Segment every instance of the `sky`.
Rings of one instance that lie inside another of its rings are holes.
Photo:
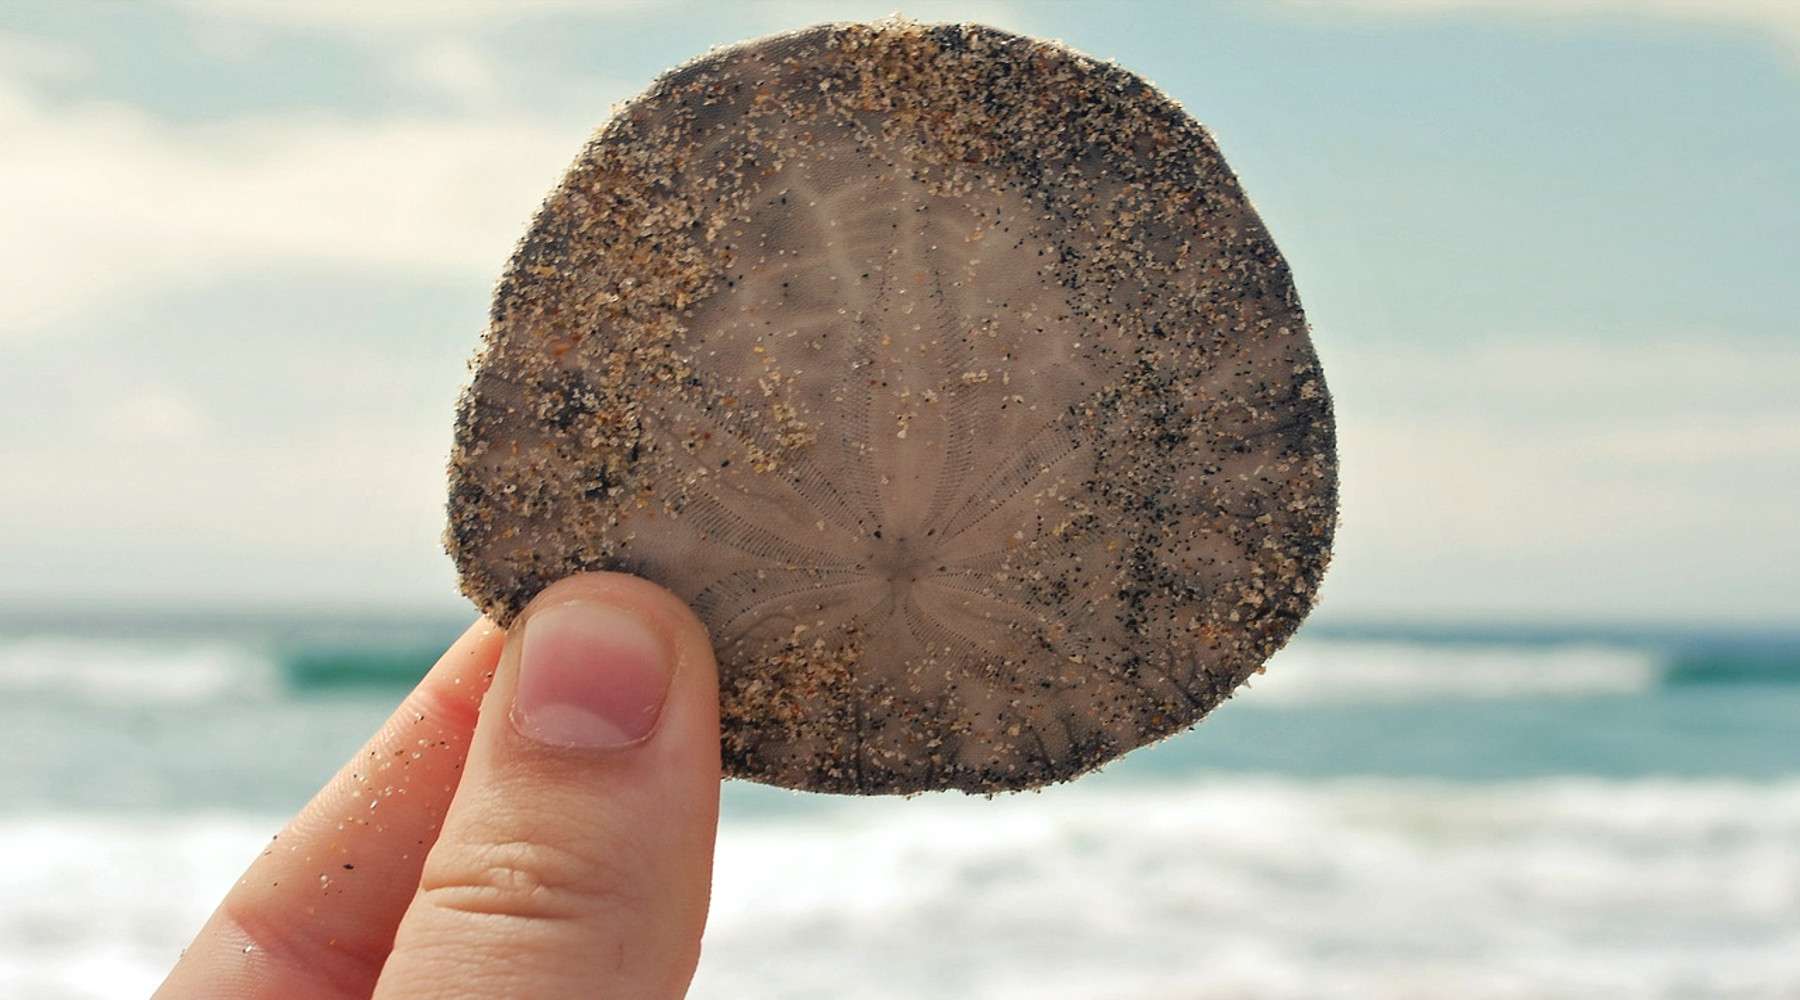
[[[973,20],[1062,41],[1148,77],[1209,126],[1292,265],[1337,407],[1343,473],[1342,524],[1319,615],[1331,619],[1800,624],[1800,280],[1800,4],[1775,0],[1255,0],[1227,3],[1018,2],[903,5],[918,20]],[[324,2],[23,2],[0,7],[0,595],[13,605],[439,611],[465,608],[439,541],[452,411],[499,272],[531,214],[612,105],[707,47],[830,19],[882,17],[884,3]]]

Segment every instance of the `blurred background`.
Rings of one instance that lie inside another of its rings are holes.
[[[907,5],[919,20],[975,20],[1068,43],[1149,77],[1210,126],[1293,266],[1338,407],[1344,477],[1341,540],[1319,611],[1266,674],[1197,729],[1066,787],[997,799],[844,800],[728,783],[713,916],[695,997],[1800,997],[1800,281],[1800,5],[1777,0],[1255,0],[1238,3],[1017,2]],[[470,616],[438,541],[451,415],[497,274],[533,210],[613,104],[707,47],[815,22],[889,14],[883,3],[21,1],[0,11],[0,740],[0,996],[46,998],[145,995],[267,836],[349,755]]]

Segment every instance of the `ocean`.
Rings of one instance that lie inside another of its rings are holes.
[[[1197,728],[1069,785],[989,800],[952,794],[893,801],[804,795],[736,782],[726,783],[712,918],[692,995],[701,998],[1663,998],[1800,998],[1800,635],[1726,631],[1360,626],[1310,624],[1255,682]],[[12,756],[0,785],[0,996],[44,999],[146,996],[244,864],[371,731],[464,622],[428,619],[35,617],[0,624],[0,727]]]

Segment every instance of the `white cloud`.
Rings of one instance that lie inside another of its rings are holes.
[[[498,72],[492,61],[478,48],[466,42],[452,39],[438,39],[423,44],[395,64],[394,75],[402,83],[416,89],[445,96],[465,106],[490,107],[499,95]]]
[[[416,35],[439,31],[463,31],[556,14],[611,18],[672,12],[679,16],[706,17],[704,8],[694,5],[671,5],[648,0],[530,0],[513,4],[496,0],[313,0],[304,4],[275,0],[171,0],[176,7],[193,16],[214,21],[229,20],[287,30],[309,30],[345,34]],[[837,20],[872,20],[898,12],[922,21],[944,20],[969,21],[1016,28],[1027,6],[999,0],[919,0],[903,7],[889,0],[760,0],[749,4],[732,4],[733,12],[753,15],[772,31]]]
[[[157,445],[188,448],[204,445],[206,436],[211,428],[211,420],[194,400],[186,395],[164,386],[144,386],[132,389],[111,400],[97,415],[96,436],[103,440],[130,447]]]
[[[0,67],[17,76],[28,79],[65,81],[85,76],[92,64],[87,54],[71,46],[44,38],[0,33]]]
[[[541,15],[567,12],[606,15],[656,9],[651,0],[529,0],[515,3],[490,0],[310,0],[301,3],[282,0],[172,0],[172,5],[192,15],[267,24],[272,27],[308,29],[360,34],[368,32],[414,33],[438,29],[467,29],[487,24],[517,21]]]
[[[1611,16],[1641,17],[1715,25],[1775,37],[1795,55],[1800,55],[1800,3],[1795,0],[1285,0],[1292,6],[1315,10],[1354,10],[1396,15],[1437,15],[1467,11],[1540,18]]]
[[[1792,497],[1800,492],[1800,401],[1789,388],[1800,379],[1800,351],[1787,344],[1717,336],[1686,338],[1527,338],[1454,350],[1328,351],[1325,362],[1338,408],[1343,481],[1343,525],[1324,607],[1339,613],[1466,612],[1482,606],[1534,614],[1561,607],[1571,617],[1653,613],[1795,617],[1795,597],[1769,585],[1785,560],[1800,557],[1800,534],[1792,515]]]
[[[12,237],[0,245],[0,336],[36,333],[128,294],[226,279],[238,269],[320,264],[492,281],[536,206],[585,141],[587,132],[511,119],[347,119],[328,117],[241,120],[219,125],[175,125],[126,106],[92,103],[54,108],[0,75],[0,215]]]
[[[278,439],[243,442],[222,437],[107,442],[64,434],[53,441],[0,450],[9,466],[33,470],[0,495],[0,518],[9,528],[0,545],[0,595],[69,598],[115,597],[125,600],[322,602],[348,608],[369,601],[395,606],[455,605],[451,568],[440,547],[448,406],[438,432],[429,433],[407,424],[325,429],[300,426]]]
[[[949,22],[982,24],[1022,33],[1032,33],[1025,25],[1032,6],[1001,0],[927,0],[901,5],[889,0],[839,0],[823,4],[815,0],[762,0],[749,6],[750,12],[756,14],[770,32],[793,30],[814,24],[832,21],[873,21],[897,15],[922,23]]]

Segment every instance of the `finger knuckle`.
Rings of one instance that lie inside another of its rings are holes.
[[[587,917],[599,911],[635,908],[641,903],[634,880],[616,860],[531,841],[511,840],[482,844],[460,845],[446,852],[434,852],[421,878],[420,893],[433,906],[478,916],[539,922],[557,922]]]
[[[311,996],[322,998],[367,996],[375,982],[386,956],[384,949],[377,953],[349,935],[343,941],[316,922],[283,919],[284,914],[241,904],[228,897],[222,909],[224,919],[237,930],[235,936],[243,941],[242,953],[274,966],[273,976],[285,982],[306,983]]]

